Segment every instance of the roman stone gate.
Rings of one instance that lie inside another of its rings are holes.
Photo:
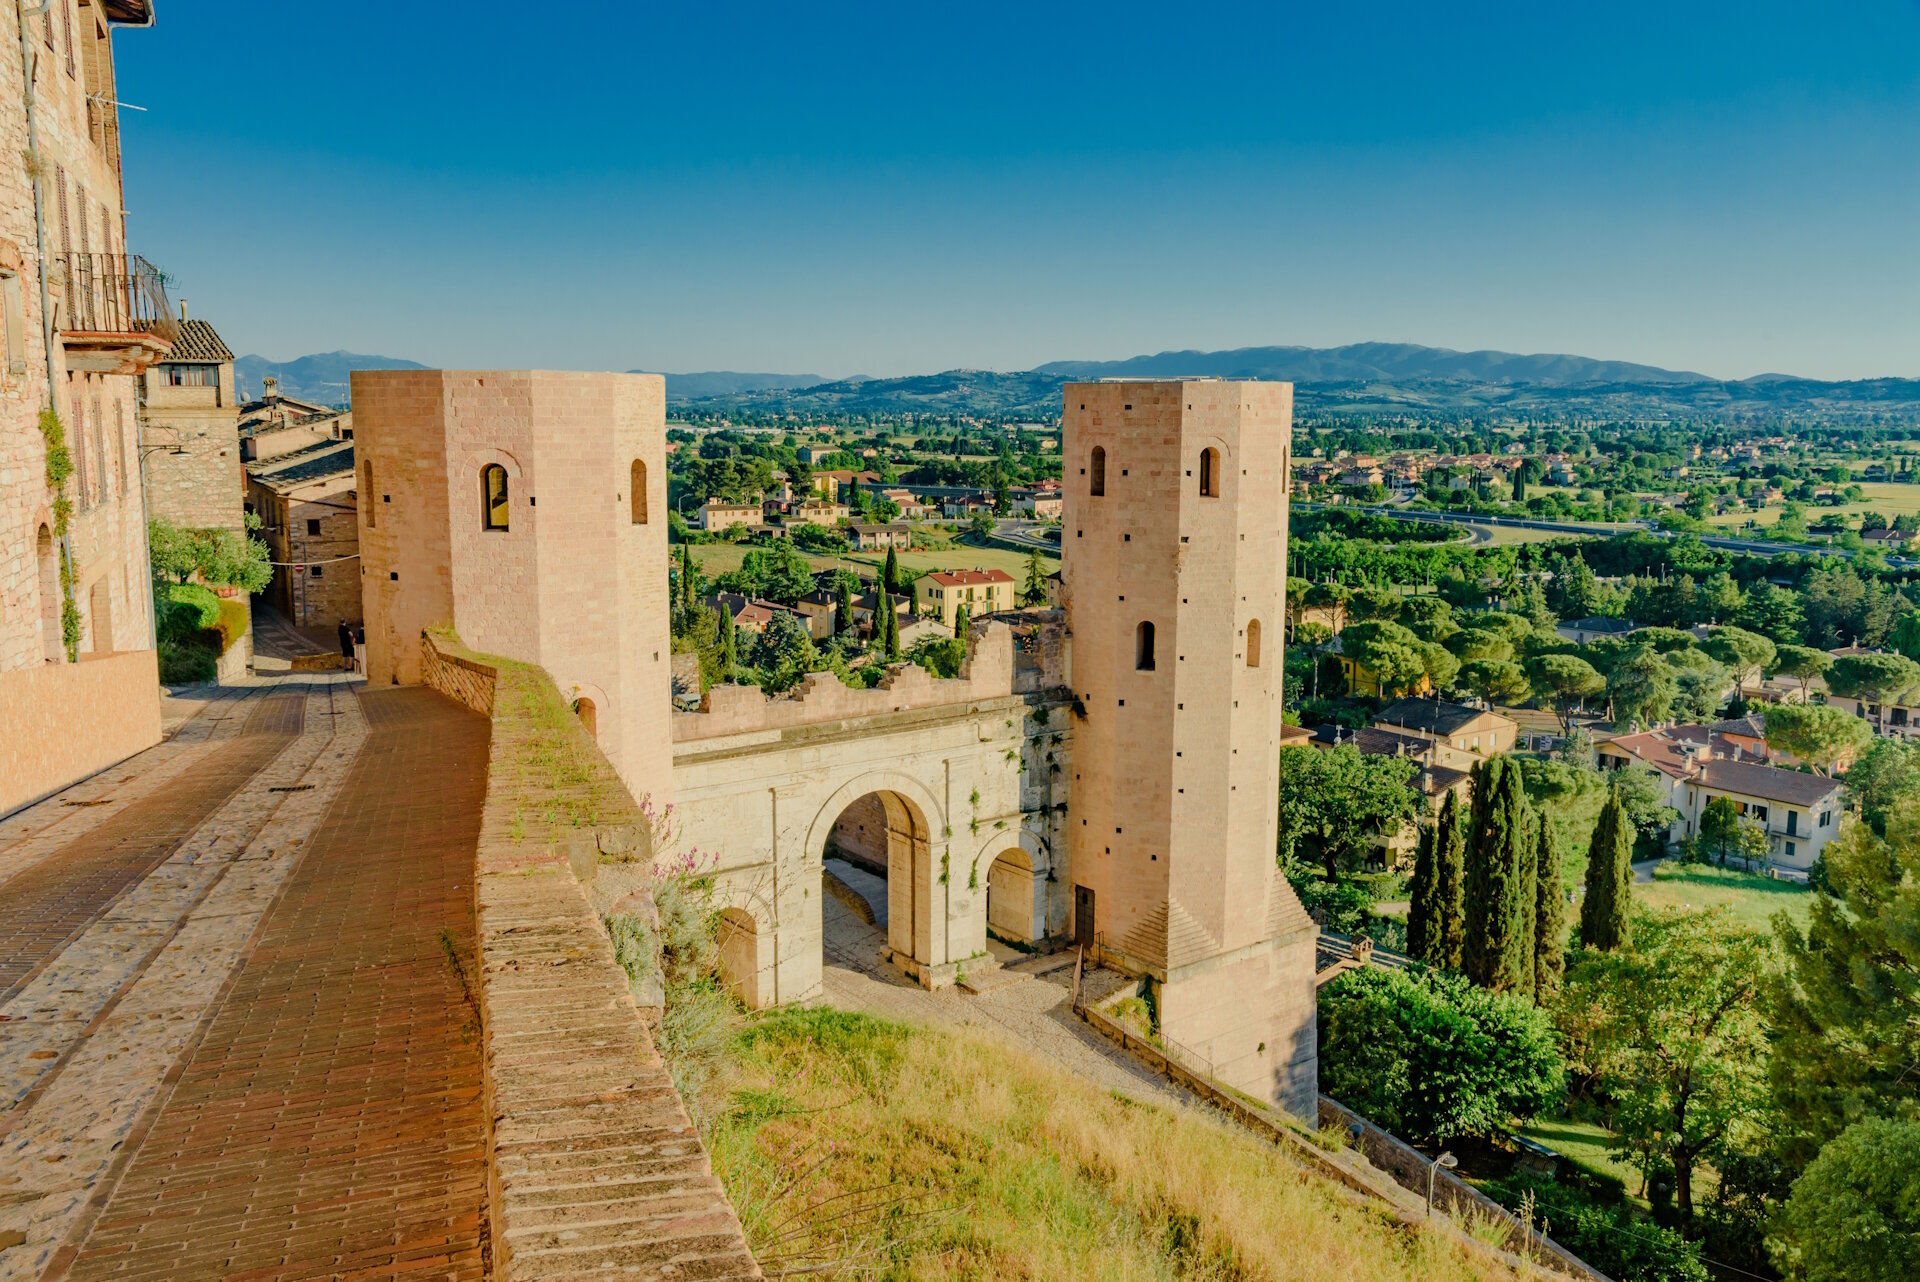
[[[985,963],[988,925],[1004,938],[1030,941],[1065,930],[1072,896],[1059,850],[1065,807],[1071,719],[1057,623],[1023,628],[1019,644],[1006,624],[984,623],[974,630],[972,658],[958,679],[938,680],[916,667],[897,668],[876,690],[850,690],[828,673],[811,676],[790,696],[769,698],[753,687],[721,686],[708,691],[702,710],[673,717],[673,820],[678,847],[718,873],[724,910],[723,955],[726,978],[746,1002],[760,1007],[818,997],[823,961],[823,861],[830,849],[887,877],[887,953],[897,966],[930,987],[952,983],[972,962]]]

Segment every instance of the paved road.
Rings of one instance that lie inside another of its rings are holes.
[[[52,927],[0,933],[0,966],[12,977],[0,1017],[0,1279],[377,1276],[483,1277],[484,1130],[476,1017],[449,957],[473,966],[471,883],[488,739],[484,720],[422,688],[364,694],[360,681],[320,673],[221,691],[162,745],[0,824],[0,901],[48,904]]]

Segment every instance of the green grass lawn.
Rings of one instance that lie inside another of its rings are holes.
[[[1730,908],[1736,921],[1758,930],[1771,931],[1771,917],[1783,908],[1802,929],[1807,924],[1813,893],[1800,884],[1707,865],[1690,865],[1669,861],[1657,866],[1653,883],[1635,883],[1632,893],[1636,902],[1645,906],[1695,908],[1724,905]]]
[[[1629,1197],[1644,1207],[1646,1203],[1634,1195],[1640,1191],[1642,1180],[1640,1172],[1625,1160],[1624,1153],[1611,1147],[1611,1133],[1598,1124],[1569,1118],[1540,1117],[1519,1129],[1518,1134],[1552,1149],[1568,1160],[1596,1172],[1618,1178],[1624,1182]]]

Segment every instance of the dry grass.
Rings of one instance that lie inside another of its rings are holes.
[[[1121,1098],[993,1041],[973,1035],[911,1029],[829,1009],[781,1014],[752,1027],[739,1043],[727,1088],[731,1106],[715,1111],[709,1140],[715,1161],[769,1276],[798,1267],[893,1279],[1068,1279],[1371,1280],[1509,1278],[1511,1274],[1449,1239],[1401,1224],[1332,1190],[1267,1143],[1202,1112],[1164,1108]]]

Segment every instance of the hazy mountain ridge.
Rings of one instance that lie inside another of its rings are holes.
[[[1076,379],[1188,376],[1267,379],[1300,382],[1412,381],[1447,380],[1563,386],[1602,382],[1679,383],[1714,381],[1704,375],[1621,361],[1603,360],[1564,354],[1519,354],[1489,350],[1465,352],[1410,344],[1369,342],[1324,349],[1293,346],[1253,347],[1214,352],[1172,351],[1112,361],[1058,361],[1039,366],[1036,371]]]
[[[336,351],[306,355],[286,361],[274,361],[259,355],[240,356],[235,361],[236,390],[245,400],[262,395],[264,377],[278,377],[280,394],[295,399],[326,405],[345,405],[350,399],[349,375],[353,369],[420,369],[426,367],[416,362],[399,358]]]

